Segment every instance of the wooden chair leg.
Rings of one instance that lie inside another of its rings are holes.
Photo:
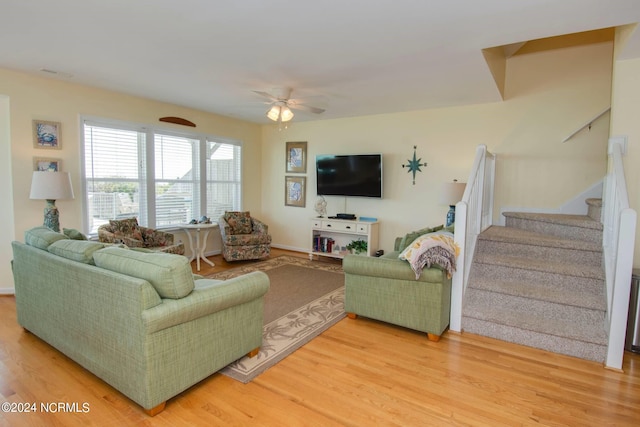
[[[158,414],[164,410],[166,405],[166,401],[150,409],[145,409],[146,414],[152,417]]]
[[[434,342],[438,342],[440,339],[440,335],[436,335],[431,333],[427,333],[428,340]]]
[[[357,314],[353,313],[347,313],[347,317],[351,319],[355,319],[357,318]]]
[[[250,358],[252,358],[258,355],[260,348],[261,347],[258,347],[250,351],[247,355]]]

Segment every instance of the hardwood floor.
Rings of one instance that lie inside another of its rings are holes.
[[[1,297],[0,303],[0,393],[3,402],[37,404],[37,411],[30,413],[0,412],[0,426],[66,426],[85,425],[108,426],[266,425],[281,426],[360,426],[383,425],[408,426],[446,426],[455,425],[488,426],[541,425],[594,426],[640,426],[640,354],[625,353],[624,374],[605,369],[599,364],[469,334],[445,333],[438,343],[429,341],[424,334],[366,319],[345,319],[246,385],[217,373],[167,402],[166,410],[150,419],[140,407],[75,363],[17,325],[14,297]],[[233,268],[218,256],[213,256],[216,267],[201,268],[201,274]],[[285,253],[301,256],[307,255],[274,250],[273,256]],[[41,403],[55,409],[47,413],[41,410]],[[57,403],[66,404],[66,410],[57,410]]]

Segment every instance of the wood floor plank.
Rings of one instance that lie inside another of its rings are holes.
[[[430,342],[424,334],[364,318],[344,319],[246,385],[216,373],[168,401],[164,411],[151,419],[132,401],[36,337],[24,331],[16,322],[14,297],[0,297],[0,399],[6,403],[89,402],[89,413],[0,413],[0,426],[180,426],[184,425],[233,426],[492,426],[635,426],[640,425],[640,354],[625,352],[622,373],[605,369],[600,364],[466,333],[445,332],[439,342]],[[220,256],[210,257],[216,267],[201,264],[203,275],[236,267],[239,263],[227,263]],[[303,254],[273,249],[272,257],[283,254],[307,257]]]

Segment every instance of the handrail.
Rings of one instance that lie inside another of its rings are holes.
[[[621,370],[624,352],[626,325],[628,313],[637,215],[635,210],[629,208],[627,189],[622,158],[626,150],[626,137],[618,137],[609,139],[609,164],[604,188],[602,217],[604,229],[603,234],[603,248],[606,286],[607,308],[605,323],[605,328],[608,333],[608,342],[605,366],[612,369]]]
[[[581,126],[574,131],[569,135],[562,140],[562,144],[566,142],[574,136],[585,128],[588,127],[590,128],[593,122],[595,121],[605,114],[610,111],[611,107],[609,107],[611,106],[607,107],[595,116],[586,122]]]
[[[450,330],[461,332],[462,310],[462,304],[466,288],[474,250],[478,235],[492,224],[493,214],[493,198],[495,171],[495,155],[488,152],[486,145],[479,145],[476,149],[476,153],[470,175],[461,201],[456,204],[456,218],[454,239],[460,250],[456,263],[456,271],[453,276],[452,281],[450,321]]]

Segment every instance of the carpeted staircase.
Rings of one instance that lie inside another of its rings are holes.
[[[590,360],[602,362],[605,358],[607,339],[604,328],[605,307],[606,303],[604,273],[602,266],[602,225],[600,221],[601,199],[587,199],[588,215],[548,214],[505,212],[506,226],[491,226],[479,235],[464,299],[462,326],[464,331]]]

